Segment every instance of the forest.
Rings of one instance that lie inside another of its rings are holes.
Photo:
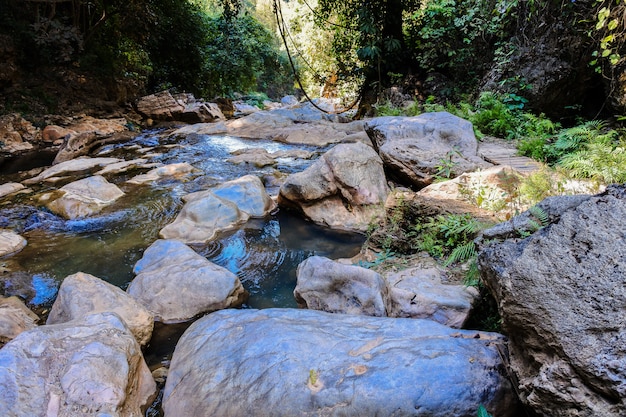
[[[257,102],[295,93],[299,98],[321,96],[339,100],[347,107],[359,105],[355,118],[391,114],[411,115],[442,108],[472,121],[478,133],[521,140],[520,152],[544,162],[555,163],[566,154],[583,149],[590,140],[559,141],[559,131],[594,120],[592,137],[605,137],[607,127],[619,129],[626,116],[626,2],[619,0],[374,0],[290,0],[138,0],[129,2],[120,0],[1,0],[0,27],[0,113],[36,114],[93,111],[127,106],[142,95],[163,90],[192,93],[209,101],[218,97],[243,98]],[[612,129],[603,152],[622,154],[623,133]]]

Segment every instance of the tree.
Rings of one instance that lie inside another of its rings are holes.
[[[330,22],[335,31],[334,44],[334,52],[344,58],[344,67],[340,69],[340,75],[358,75],[362,81],[359,117],[369,113],[371,105],[375,103],[381,90],[389,85],[396,74],[406,74],[412,66],[404,52],[403,15],[417,10],[421,2],[417,0],[320,0],[316,9],[318,24],[322,27]],[[350,52],[356,50],[357,62],[353,60]]]

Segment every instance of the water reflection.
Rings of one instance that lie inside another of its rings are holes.
[[[14,230],[26,237],[28,244],[20,253],[4,260],[0,289],[12,288],[9,281],[19,276],[31,285],[29,300],[32,305],[49,306],[53,301],[61,281],[67,276],[80,271],[94,275],[122,288],[126,287],[133,278],[132,268],[141,257],[145,249],[157,239],[159,230],[173,221],[182,206],[182,195],[249,174],[260,176],[274,175],[276,167],[257,167],[252,164],[235,165],[226,161],[233,151],[248,148],[262,148],[270,152],[299,149],[322,153],[323,149],[259,140],[248,140],[227,136],[190,135],[184,138],[161,136],[159,132],[148,132],[134,139],[131,143],[107,145],[99,151],[100,155],[123,157],[127,160],[152,154],[149,161],[166,163],[187,162],[203,172],[190,180],[169,180],[141,186],[126,184],[126,180],[139,172],[131,172],[108,178],[126,193],[121,199],[98,215],[85,219],[65,220],[49,212],[29,196],[21,196],[12,202],[3,201],[0,207],[0,226]],[[334,258],[354,256],[363,242],[363,236],[333,231],[314,225],[288,213],[281,212],[265,219],[251,220],[242,228],[196,250],[205,257],[237,274],[250,294],[249,306],[256,308],[296,306],[292,293],[295,286],[297,265],[309,256],[318,255]],[[312,161],[285,157],[278,166],[281,172],[289,173],[305,169]],[[43,184],[37,192],[50,187]]]

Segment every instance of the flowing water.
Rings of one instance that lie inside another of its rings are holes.
[[[269,141],[247,140],[225,136],[192,135],[185,138],[172,138],[156,130],[141,135],[129,143],[110,145],[98,150],[98,156],[114,156],[129,159],[136,157],[148,158],[152,162],[168,163],[186,162],[201,170],[201,174],[185,181],[168,179],[141,186],[127,184],[125,180],[144,171],[134,171],[107,178],[127,194],[100,214],[86,219],[66,220],[52,214],[39,205],[33,196],[52,187],[44,185],[33,187],[35,192],[0,201],[0,227],[12,229],[26,238],[29,243],[20,253],[0,260],[0,291],[8,295],[17,294],[27,299],[32,307],[49,308],[60,285],[65,276],[81,271],[94,275],[124,289],[133,278],[132,268],[147,247],[158,238],[159,230],[174,219],[182,206],[181,197],[188,193],[204,189],[247,174],[253,174],[265,179],[269,192],[275,194],[278,190],[274,180],[278,171],[286,174],[304,170],[312,161],[292,158],[280,158],[277,167],[258,168],[250,164],[236,165],[226,161],[233,151],[249,148],[263,148],[270,152],[300,149],[321,153],[324,149],[289,145]],[[251,295],[245,308],[296,307],[293,295],[296,279],[295,270],[298,264],[309,256],[350,257],[356,254],[364,240],[363,236],[329,230],[304,221],[296,215],[280,211],[264,219],[253,219],[238,230],[224,234],[214,241],[194,248],[200,254],[235,273]],[[0,183],[21,179],[17,173],[0,177]]]

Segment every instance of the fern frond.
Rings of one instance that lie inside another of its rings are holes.
[[[450,254],[444,263],[444,266],[448,266],[454,263],[458,262],[462,262],[472,258],[476,256],[476,246],[473,241],[471,241],[456,247]]]
[[[548,225],[549,220],[549,216],[547,212],[539,207],[535,205],[530,208],[529,209],[530,214],[534,216],[537,220],[538,219],[541,224],[541,226],[545,226]]]

